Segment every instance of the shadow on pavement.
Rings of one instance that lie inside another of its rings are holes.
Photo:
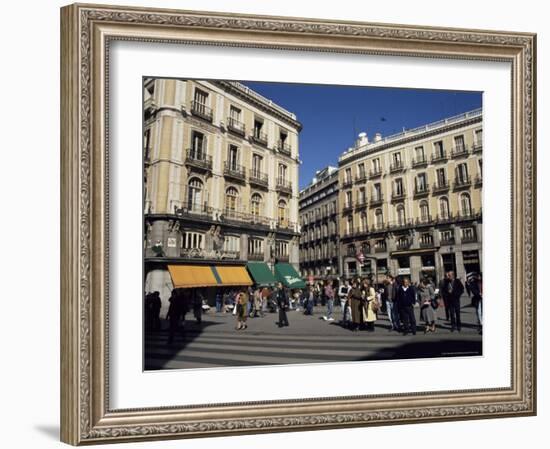
[[[156,331],[146,332],[144,342],[144,370],[158,370],[163,369],[165,364],[174,358],[183,349],[190,343],[200,336],[203,331],[208,327],[223,324],[219,322],[205,321],[204,318],[200,324],[190,320],[186,320],[184,325],[180,327],[176,333],[172,343],[168,342],[169,336],[169,332],[167,328],[160,331]],[[168,326],[168,322],[164,320],[164,327]]]

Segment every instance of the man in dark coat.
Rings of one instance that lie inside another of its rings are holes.
[[[159,291],[152,292],[151,301],[152,327],[154,331],[159,331],[161,327],[160,316],[161,307],[162,305]]]
[[[460,279],[456,278],[454,271],[448,271],[448,281],[446,286],[447,290],[446,292],[448,296],[449,307],[451,324],[451,332],[454,332],[456,330],[461,331],[461,319],[460,315],[461,309],[461,303],[460,299],[464,291],[464,287]]]
[[[405,278],[401,286],[397,287],[396,296],[396,302],[400,314],[403,327],[403,335],[407,335],[409,331],[414,335],[416,335],[416,320],[414,312],[414,306],[416,302],[417,295],[415,287],[411,285],[409,279]]]
[[[282,283],[280,281],[277,285],[277,288],[275,292],[275,298],[279,312],[279,317],[278,326],[281,327],[285,326],[289,326],[287,315],[287,311],[289,307],[289,298],[287,293],[283,287]]]
[[[438,287],[439,291],[439,295],[440,295],[443,301],[445,310],[446,321],[450,321],[450,304],[449,302],[450,296],[448,292],[449,288],[449,273],[446,273],[443,279],[439,283]]]

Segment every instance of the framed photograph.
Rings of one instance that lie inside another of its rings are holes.
[[[61,439],[72,445],[531,415],[536,414],[535,144],[536,35],[527,33],[443,28],[75,4],[61,9],[61,129],[62,220]]]

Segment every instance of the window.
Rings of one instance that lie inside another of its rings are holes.
[[[426,222],[429,221],[429,206],[428,201],[424,200],[420,202],[420,207],[419,205],[420,211],[420,218],[422,222]]]
[[[345,173],[345,183],[351,183],[352,181],[352,179],[351,168],[346,168]]]
[[[353,231],[353,218],[351,215],[347,217],[346,228],[347,234],[351,234]]]
[[[225,236],[224,240],[224,244],[223,248],[225,252],[240,252],[240,237],[238,236]]]
[[[275,246],[275,256],[279,258],[284,257],[288,257],[288,242],[284,241],[277,240]]]
[[[482,159],[480,159],[482,158],[478,159],[478,165],[479,171],[479,175],[482,176]]]
[[[234,106],[230,106],[230,125],[232,126],[239,125],[240,123],[241,114],[241,110]]]
[[[262,134],[263,125],[263,121],[259,119],[255,119],[254,122],[254,137],[259,138],[263,138]]]
[[[472,212],[471,207],[471,202],[470,195],[466,193],[462,193],[460,196],[461,214],[464,216],[470,216]]]
[[[186,232],[183,234],[182,245],[182,249],[203,249],[203,234],[195,232]]]
[[[262,199],[260,195],[258,193],[254,193],[251,197],[251,214],[256,217],[259,217],[261,214]]]
[[[433,246],[433,238],[431,234],[429,233],[422,233],[420,236],[420,245],[424,247],[431,246]]]
[[[444,187],[447,185],[446,174],[444,167],[439,169],[437,169],[436,174],[437,179],[437,183],[439,187]]]
[[[483,134],[482,129],[479,129],[475,131],[475,141],[476,145],[482,145]]]
[[[206,140],[204,134],[197,131],[192,131],[191,136],[191,149],[189,155],[191,159],[204,160],[206,152]]]
[[[361,180],[362,179],[365,177],[365,167],[364,163],[359,163],[357,167],[358,167],[358,176]]]
[[[285,201],[281,199],[278,203],[278,218],[279,224],[286,224],[287,220],[287,205]]]
[[[468,172],[467,165],[466,163],[462,163],[457,166],[456,171],[457,181],[460,183],[466,183],[468,180]]]
[[[441,241],[444,242],[452,242],[454,239],[453,234],[451,230],[443,230],[445,231],[440,231]]]
[[[230,144],[228,150],[228,167],[232,170],[238,170],[238,162],[239,154],[238,147]]]
[[[446,219],[450,218],[449,203],[447,197],[441,197],[439,201],[440,214],[441,218]]]
[[[402,178],[397,178],[394,182],[394,191],[396,196],[402,196],[404,193],[403,181]]]
[[[416,188],[417,192],[425,192],[427,189],[427,178],[426,173],[422,173],[418,174],[415,180],[416,184]]]
[[[395,152],[397,153],[393,153],[392,158],[394,167],[400,167],[401,165],[401,153],[399,152]]]
[[[287,169],[286,165],[282,164],[279,164],[278,169],[278,177],[280,182],[286,182],[287,174]]]
[[[351,191],[347,191],[345,195],[346,195],[346,199],[345,204],[346,207],[351,207],[352,205],[352,193]]]
[[[237,210],[238,196],[238,192],[236,188],[234,187],[229,187],[226,191],[225,205],[225,209],[226,213],[231,214],[229,215],[234,214]]]
[[[361,204],[365,204],[366,202],[366,189],[363,187],[362,186],[359,190],[359,203]]]
[[[203,107],[207,105],[208,95],[208,93],[203,91],[199,89],[195,89],[194,96],[195,105],[199,107],[203,105]]]
[[[380,162],[379,158],[376,158],[372,160],[372,162],[373,172],[376,173],[380,172]]]
[[[435,158],[443,158],[445,155],[443,144],[443,142],[441,141],[436,141],[438,142],[434,142],[434,154]]]
[[[382,194],[381,185],[380,183],[376,183],[373,185],[374,195],[374,200],[376,201],[380,201],[382,198]]]
[[[261,177],[260,176],[262,169],[262,164],[263,160],[262,156],[261,156],[257,154],[253,154],[252,159],[252,170],[253,176],[257,177]]]
[[[361,231],[364,232],[367,230],[367,216],[365,212],[362,212],[360,216],[360,221]]]
[[[415,161],[420,162],[424,161],[425,159],[424,148],[423,146],[419,146],[415,148]]]
[[[383,213],[381,209],[377,209],[375,212],[375,219],[376,227],[378,228],[382,228],[383,226]]]
[[[400,204],[396,206],[396,210],[397,218],[398,225],[404,225],[406,224],[406,220],[405,209],[403,205],[404,204]]]
[[[188,183],[188,187],[187,208],[192,211],[201,211],[203,202],[203,184],[201,180],[197,178],[191,178]]]
[[[288,135],[286,131],[282,130],[280,130],[279,135],[279,144],[281,149],[284,149],[288,142]]]
[[[454,136],[454,143],[456,151],[459,152],[464,151],[465,147],[464,140],[464,135]]]
[[[151,129],[149,128],[145,131],[144,140],[144,161],[148,161],[150,157],[150,147],[151,133]]]
[[[461,232],[461,236],[462,240],[470,241],[474,241],[475,239],[475,233],[474,228],[470,227],[466,227],[468,228],[462,228]]]

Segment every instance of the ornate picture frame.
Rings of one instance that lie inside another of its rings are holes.
[[[536,35],[527,33],[443,28],[214,13],[76,4],[61,9],[61,395],[61,440],[74,445],[114,442],[307,430],[530,415],[536,414],[536,108]],[[108,59],[110,44],[116,40],[165,43],[199,43],[208,45],[361,54],[367,54],[509,62],[512,67],[512,106],[511,129],[512,165],[512,277],[511,388],[326,398],[308,398],[288,400],[131,410],[117,410],[110,407],[108,344],[109,315],[108,276],[109,248],[107,207],[108,201]]]

